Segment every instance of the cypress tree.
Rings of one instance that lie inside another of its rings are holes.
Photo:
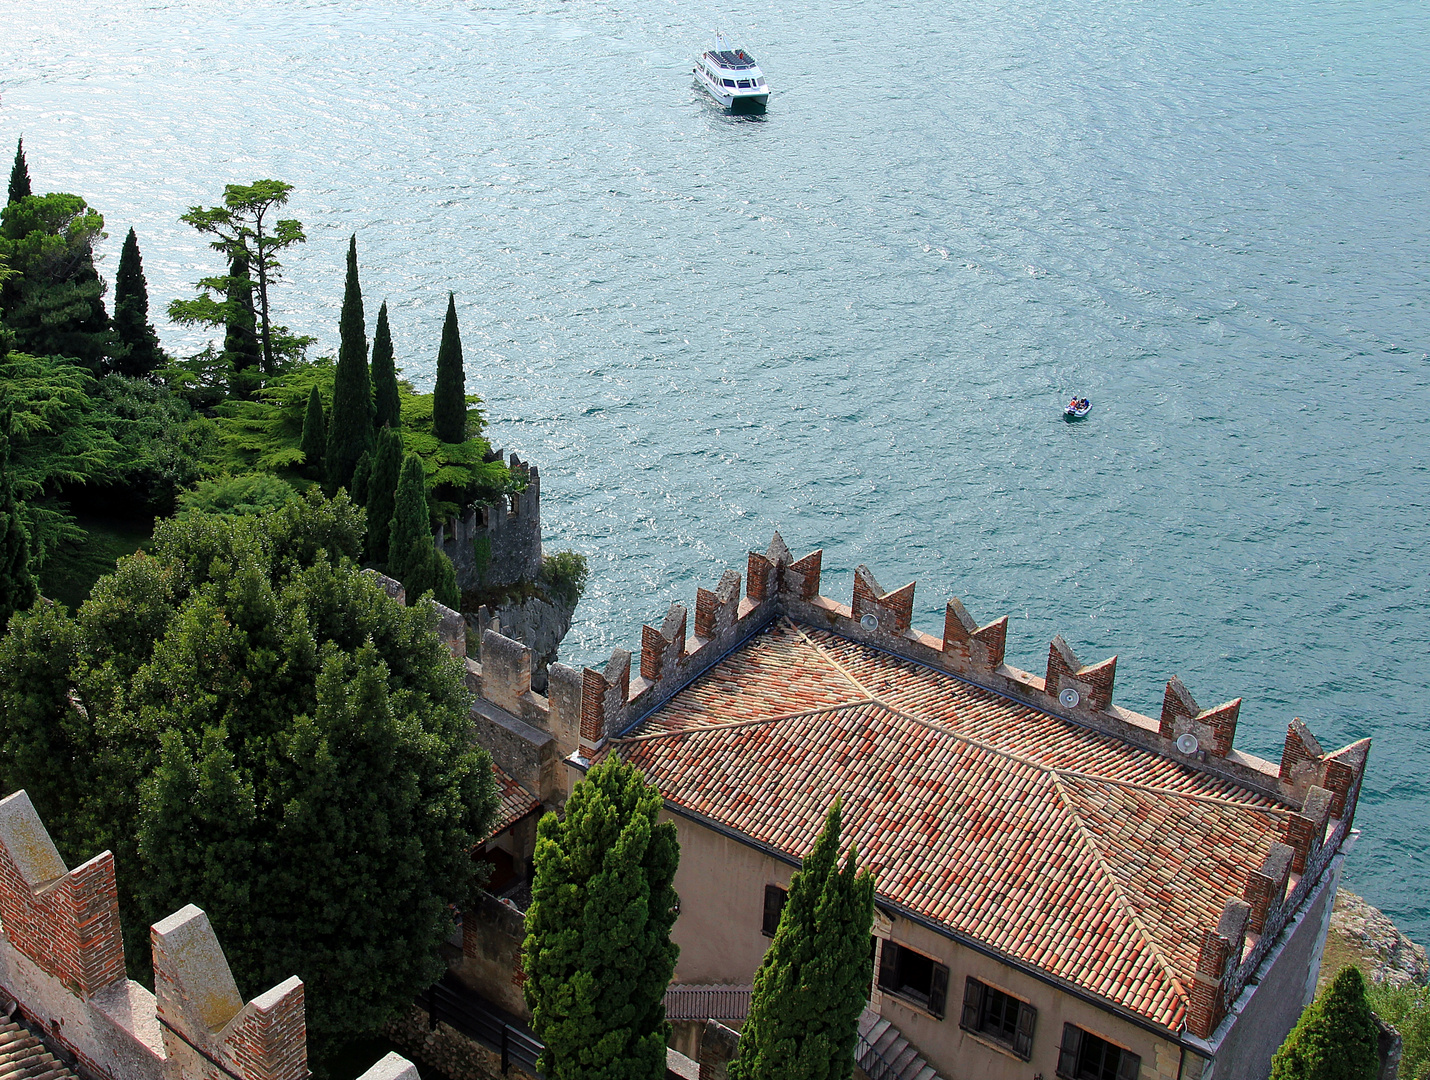
[[[259,383],[262,358],[257,331],[253,295],[253,284],[249,276],[250,269],[247,254],[240,250],[231,260],[225,300],[228,312],[224,348],[224,356],[232,373],[231,390],[236,397],[249,397]]]
[[[162,366],[163,358],[155,330],[148,320],[149,302],[146,282],[135,230],[130,228],[123,245],[115,279],[113,324],[116,340],[113,368],[121,374],[132,376],[146,375]]]
[[[354,471],[352,491],[350,493],[353,501],[360,506],[365,506],[368,498],[372,466],[372,460],[369,451],[364,451],[356,465]]]
[[[657,822],[663,799],[634,766],[607,757],[573,788],[564,820],[547,813],[538,826],[532,903],[527,914],[523,961],[526,1000],[533,1010],[533,1028],[546,1045],[539,1066],[549,1080],[660,1080],[665,1076],[667,1023],[662,1002],[680,950],[670,939],[678,898],[672,886],[680,855],[675,824]]]
[[[395,506],[390,527],[388,574],[403,583],[409,597],[417,597],[432,589],[438,602],[454,608],[459,605],[454,570],[449,559],[435,548],[426,494],[426,476],[421,459],[417,454],[406,454],[396,492]]]
[[[37,591],[29,566],[30,541],[14,495],[9,466],[12,425],[12,412],[7,408],[0,416],[0,636],[14,611],[27,609],[35,602]]]
[[[1374,1080],[1379,1071],[1378,1029],[1367,998],[1364,980],[1359,970],[1348,965],[1339,972],[1332,983],[1303,1013],[1300,1019],[1272,1060],[1271,1080]]]
[[[347,260],[347,272],[340,324],[340,343],[325,457],[327,485],[333,490],[349,487],[358,458],[371,447],[373,442],[372,397],[368,365],[368,351],[354,235],[351,239]]]
[[[403,462],[403,447],[401,437],[395,430],[385,429],[377,434],[377,449],[367,487],[367,539],[369,560],[385,564],[388,560],[390,528],[395,506],[396,492]]]
[[[874,881],[868,870],[858,871],[852,844],[841,868],[838,857],[842,819],[840,800],[836,800],[809,856],[794,876],[775,937],[756,973],[750,1011],[742,1030],[737,1059],[729,1064],[729,1080],[847,1080],[852,1074],[858,1019],[867,1002],[872,973],[869,943],[873,919]]]
[[[315,384],[311,390],[305,411],[300,446],[301,451],[305,456],[305,470],[311,478],[321,480],[323,476],[324,455],[326,440],[326,433],[321,396],[318,388]]]
[[[9,180],[8,197],[7,203],[15,203],[32,194],[31,184],[23,148],[23,137],[17,141],[17,148]]]
[[[395,430],[400,427],[400,397],[386,302],[380,307],[372,350],[372,373],[375,408],[375,428],[389,427]]]
[[[454,294],[449,294],[449,302],[437,362],[437,370],[434,391],[434,433],[441,442],[460,443],[466,440],[466,404],[462,349],[455,307]]]

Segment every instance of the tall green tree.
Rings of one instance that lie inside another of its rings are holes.
[[[670,939],[678,898],[672,885],[680,856],[675,824],[657,822],[663,799],[635,767],[610,758],[596,765],[573,789],[564,820],[547,813],[538,826],[532,903],[527,914],[523,962],[526,998],[533,1011],[533,1028],[545,1044],[540,1066],[548,1080],[658,1080],[665,1076],[667,1030],[663,1001],[680,950]]]
[[[388,562],[390,533],[396,502],[396,493],[403,465],[404,448],[400,434],[389,427],[377,433],[377,446],[368,483],[367,498],[368,558],[383,565]]]
[[[0,316],[15,333],[19,350],[37,356],[58,356],[77,360],[96,374],[101,372],[111,345],[111,324],[103,302],[105,286],[94,264],[94,245],[105,236],[103,218],[76,195],[57,193],[24,197],[0,209],[0,256],[16,274],[0,286]]]
[[[232,372],[231,389],[236,397],[249,397],[255,389],[262,366],[262,355],[256,328],[257,323],[253,297],[253,283],[249,276],[249,265],[246,251],[237,251],[232,258],[225,290],[225,336],[223,353]]]
[[[451,560],[435,548],[426,493],[426,474],[419,454],[406,454],[397,488],[389,536],[388,574],[403,583],[409,596],[419,596],[431,589],[439,603],[455,608],[461,604]]]
[[[157,334],[148,317],[149,301],[145,276],[135,230],[131,226],[123,245],[115,279],[113,324],[115,339],[112,368],[120,374],[131,376],[146,376],[164,364]]]
[[[269,287],[281,280],[281,266],[277,254],[293,244],[307,242],[302,223],[295,219],[265,220],[286,204],[293,189],[292,184],[264,178],[247,185],[226,185],[222,207],[192,206],[180,219],[203,233],[216,237],[209,245],[231,261],[240,251],[246,256],[251,272],[256,274],[261,348],[264,375],[272,375],[277,371],[279,351],[275,347],[276,328],[272,326]]]
[[[869,945],[874,909],[874,881],[868,870],[858,871],[853,845],[840,867],[841,803],[836,799],[814,847],[793,879],[773,942],[756,973],[750,1012],[742,1031],[737,1058],[729,1064],[730,1080],[847,1080],[852,1075],[858,1019],[867,1002],[873,972]]]
[[[7,203],[15,203],[32,194],[31,183],[23,148],[23,136],[17,140],[17,148],[9,179],[8,196]]]
[[[343,496],[329,502],[314,492],[306,499],[258,516],[199,514],[159,523],[152,553],[123,558],[73,617],[45,604],[15,618],[15,631],[0,641],[0,779],[8,790],[26,787],[71,866],[106,848],[113,849],[131,972],[147,969],[147,925],[186,902],[201,904],[216,927],[240,987],[265,987],[296,973],[305,983],[310,1046],[319,1064],[335,1040],[374,1033],[445,969],[439,949],[452,927],[448,904],[468,904],[477,881],[469,852],[492,824],[496,802],[488,755],[473,742],[460,670],[432,630],[430,609],[398,606],[353,561],[361,541],[362,513]]]
[[[372,460],[369,452],[365,451],[355,466],[352,487],[350,494],[354,502],[362,507],[367,505],[372,467]]]
[[[325,460],[327,484],[331,490],[350,486],[354,469],[360,456],[371,449],[373,442],[372,392],[368,364],[368,350],[354,236],[350,239],[344,297],[340,322],[340,345],[333,392],[333,404],[329,422]]]
[[[326,441],[326,428],[324,419],[322,401],[319,388],[315,383],[311,390],[305,411],[300,448],[303,453],[306,470],[311,478],[322,480],[324,469],[324,457]]]
[[[401,397],[398,382],[386,302],[380,307],[372,350],[372,374],[375,410],[374,424],[377,429],[387,426],[395,430],[401,426],[400,407]]]
[[[434,396],[434,433],[439,440],[450,443],[460,443],[466,440],[466,399],[462,348],[455,307],[455,296],[449,293],[449,306],[446,314],[438,356]]]
[[[1378,1029],[1367,997],[1364,979],[1358,969],[1349,965],[1340,971],[1330,985],[1304,1010],[1300,1019],[1272,1060],[1271,1080],[1374,1080],[1379,1070]]]
[[[10,471],[10,436],[13,429],[13,412],[7,408],[0,415],[0,635],[14,611],[28,609],[38,594],[30,570],[30,539],[16,502]]]

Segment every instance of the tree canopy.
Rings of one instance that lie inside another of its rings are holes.
[[[742,1029],[738,1055],[729,1065],[730,1080],[848,1080],[852,1073],[859,1015],[867,1004],[873,969],[869,946],[874,908],[874,881],[868,870],[858,870],[852,845],[840,867],[841,803],[836,799],[814,847],[793,879],[773,941],[755,975],[750,1013]]]
[[[445,318],[437,361],[437,367],[433,398],[434,416],[433,432],[439,440],[449,443],[463,443],[467,437],[467,415],[462,347],[455,306],[455,295],[449,293],[449,305]]]
[[[361,455],[371,449],[373,440],[373,404],[363,306],[358,270],[355,235],[348,249],[345,288],[340,321],[340,347],[334,377],[332,410],[329,414],[326,451],[324,457],[327,486],[330,491],[350,487],[354,468]]]
[[[36,598],[36,588],[30,569],[30,544],[28,532],[18,510],[10,477],[10,436],[13,416],[8,408],[0,413],[0,634],[14,611],[28,608]]]
[[[30,179],[23,147],[23,136],[17,140],[17,147],[9,179],[7,203],[15,203],[32,194]]]
[[[385,301],[380,308],[373,342],[371,368],[375,405],[374,426],[378,429],[387,426],[398,428],[401,422],[400,407],[401,397],[386,304]]]
[[[670,939],[678,901],[673,885],[680,854],[675,824],[657,822],[663,799],[634,766],[609,758],[596,765],[573,789],[563,819],[549,813],[539,823],[535,857],[536,870],[523,954],[526,998],[533,1011],[533,1029],[546,1045],[539,1065],[548,1080],[661,1080],[665,1075],[667,1030],[663,1001],[680,950]]]
[[[116,274],[113,323],[115,339],[111,368],[118,373],[131,376],[144,376],[162,367],[164,360],[156,332],[148,318],[149,305],[148,292],[135,230],[131,228],[126,236]]]
[[[335,1039],[374,1032],[444,969],[437,947],[452,929],[448,905],[467,903],[475,883],[469,849],[485,835],[497,806],[489,759],[472,742],[462,670],[435,635],[430,605],[399,606],[356,566],[363,516],[344,496],[325,501],[314,491],[305,500],[250,517],[196,513],[158,525],[153,553],[126,557],[73,616],[44,603],[18,616],[0,646],[0,778],[9,790],[25,787],[71,865],[107,847],[114,851],[131,971],[147,970],[147,925],[186,902],[208,911],[241,987],[251,994],[296,973],[304,982],[315,1058]]]
[[[1349,965],[1340,971],[1330,985],[1304,1010],[1300,1019],[1272,1059],[1271,1080],[1374,1080],[1379,1069],[1378,1028],[1368,1001],[1363,977],[1358,969]]]

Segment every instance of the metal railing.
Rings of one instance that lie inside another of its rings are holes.
[[[536,1071],[537,1060],[545,1046],[514,1017],[464,986],[450,974],[417,996],[416,1004],[428,1012],[430,1025],[434,1030],[438,1022],[442,1022],[499,1054],[501,1059],[501,1071],[504,1076],[512,1063],[537,1076],[543,1075]]]
[[[670,1020],[702,1020],[709,1019],[742,1021],[748,1016],[752,992],[752,986],[717,984],[689,984],[672,986],[667,989],[664,1000],[666,1015]]]

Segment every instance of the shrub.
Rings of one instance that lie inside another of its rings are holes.
[[[1405,1080],[1430,1080],[1430,988],[1419,986],[1392,987],[1384,983],[1372,983],[1367,990],[1367,997],[1372,1009],[1381,1019],[1395,1027],[1402,1036],[1403,1044],[1399,1075]]]
[[[540,573],[541,583],[552,597],[563,604],[574,608],[582,596],[589,574],[587,559],[580,553],[568,549],[544,557]]]
[[[1358,969],[1348,966],[1339,972],[1329,987],[1306,1008],[1296,1026],[1273,1058],[1271,1080],[1374,1080],[1379,1066],[1377,1026],[1367,999],[1364,979]]]
[[[287,483],[270,474],[255,473],[201,482],[191,491],[183,493],[179,498],[176,516],[181,518],[196,514],[250,515],[277,508],[295,500],[297,495],[294,489]]]

